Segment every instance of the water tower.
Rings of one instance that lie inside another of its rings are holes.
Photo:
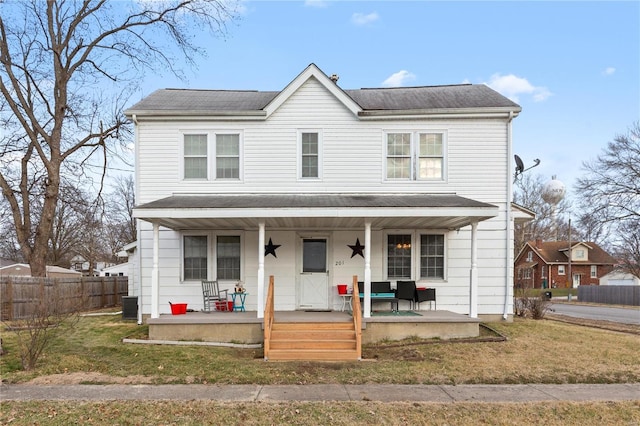
[[[565,195],[566,191],[565,185],[561,181],[557,180],[555,174],[551,180],[544,185],[542,193],[542,197],[544,201],[548,203],[551,207],[551,218],[556,236],[556,240],[558,240],[558,229],[556,213],[556,208],[558,204],[562,201]]]

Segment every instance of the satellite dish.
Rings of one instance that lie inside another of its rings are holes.
[[[524,165],[522,160],[518,155],[514,155],[516,166],[516,176],[524,171]]]
[[[520,175],[524,172],[530,169],[539,165],[540,164],[540,160],[538,159],[534,159],[534,165],[528,168],[524,169],[524,164],[522,160],[518,155],[514,155],[516,166],[514,181],[515,182]]]

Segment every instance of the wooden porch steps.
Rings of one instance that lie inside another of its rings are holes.
[[[274,322],[272,328],[268,361],[279,361],[301,360],[310,361],[349,361],[358,360],[356,337],[353,322],[311,322],[289,323]]]

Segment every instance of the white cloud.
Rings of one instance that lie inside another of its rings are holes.
[[[401,71],[394,73],[381,84],[386,87],[400,87],[416,79],[416,76],[412,73],[405,70],[401,70]]]
[[[324,8],[328,7],[328,2],[324,0],[306,0],[304,4],[305,6],[319,8]]]
[[[542,102],[554,94],[545,87],[532,85],[527,79],[516,76],[512,74],[506,75],[494,74],[491,78],[487,85],[515,102],[519,102],[519,95],[531,95],[535,102]]]
[[[366,14],[366,15],[362,13],[354,13],[352,16],[351,20],[355,25],[359,25],[360,26],[369,24],[374,22],[378,20],[380,16],[375,12],[371,12],[373,13]]]
[[[612,67],[608,67],[604,70],[603,70],[602,74],[606,76],[612,75],[616,72],[616,68]]]

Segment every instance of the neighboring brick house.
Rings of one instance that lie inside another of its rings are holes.
[[[559,288],[576,287],[580,285],[599,285],[599,279],[613,270],[616,263],[615,259],[596,244],[592,242],[576,242],[571,244],[571,265],[569,265],[569,241],[560,241],[544,242],[537,240],[526,243],[517,256],[514,265],[514,285],[529,288]],[[569,274],[573,275],[573,281],[570,285]]]

